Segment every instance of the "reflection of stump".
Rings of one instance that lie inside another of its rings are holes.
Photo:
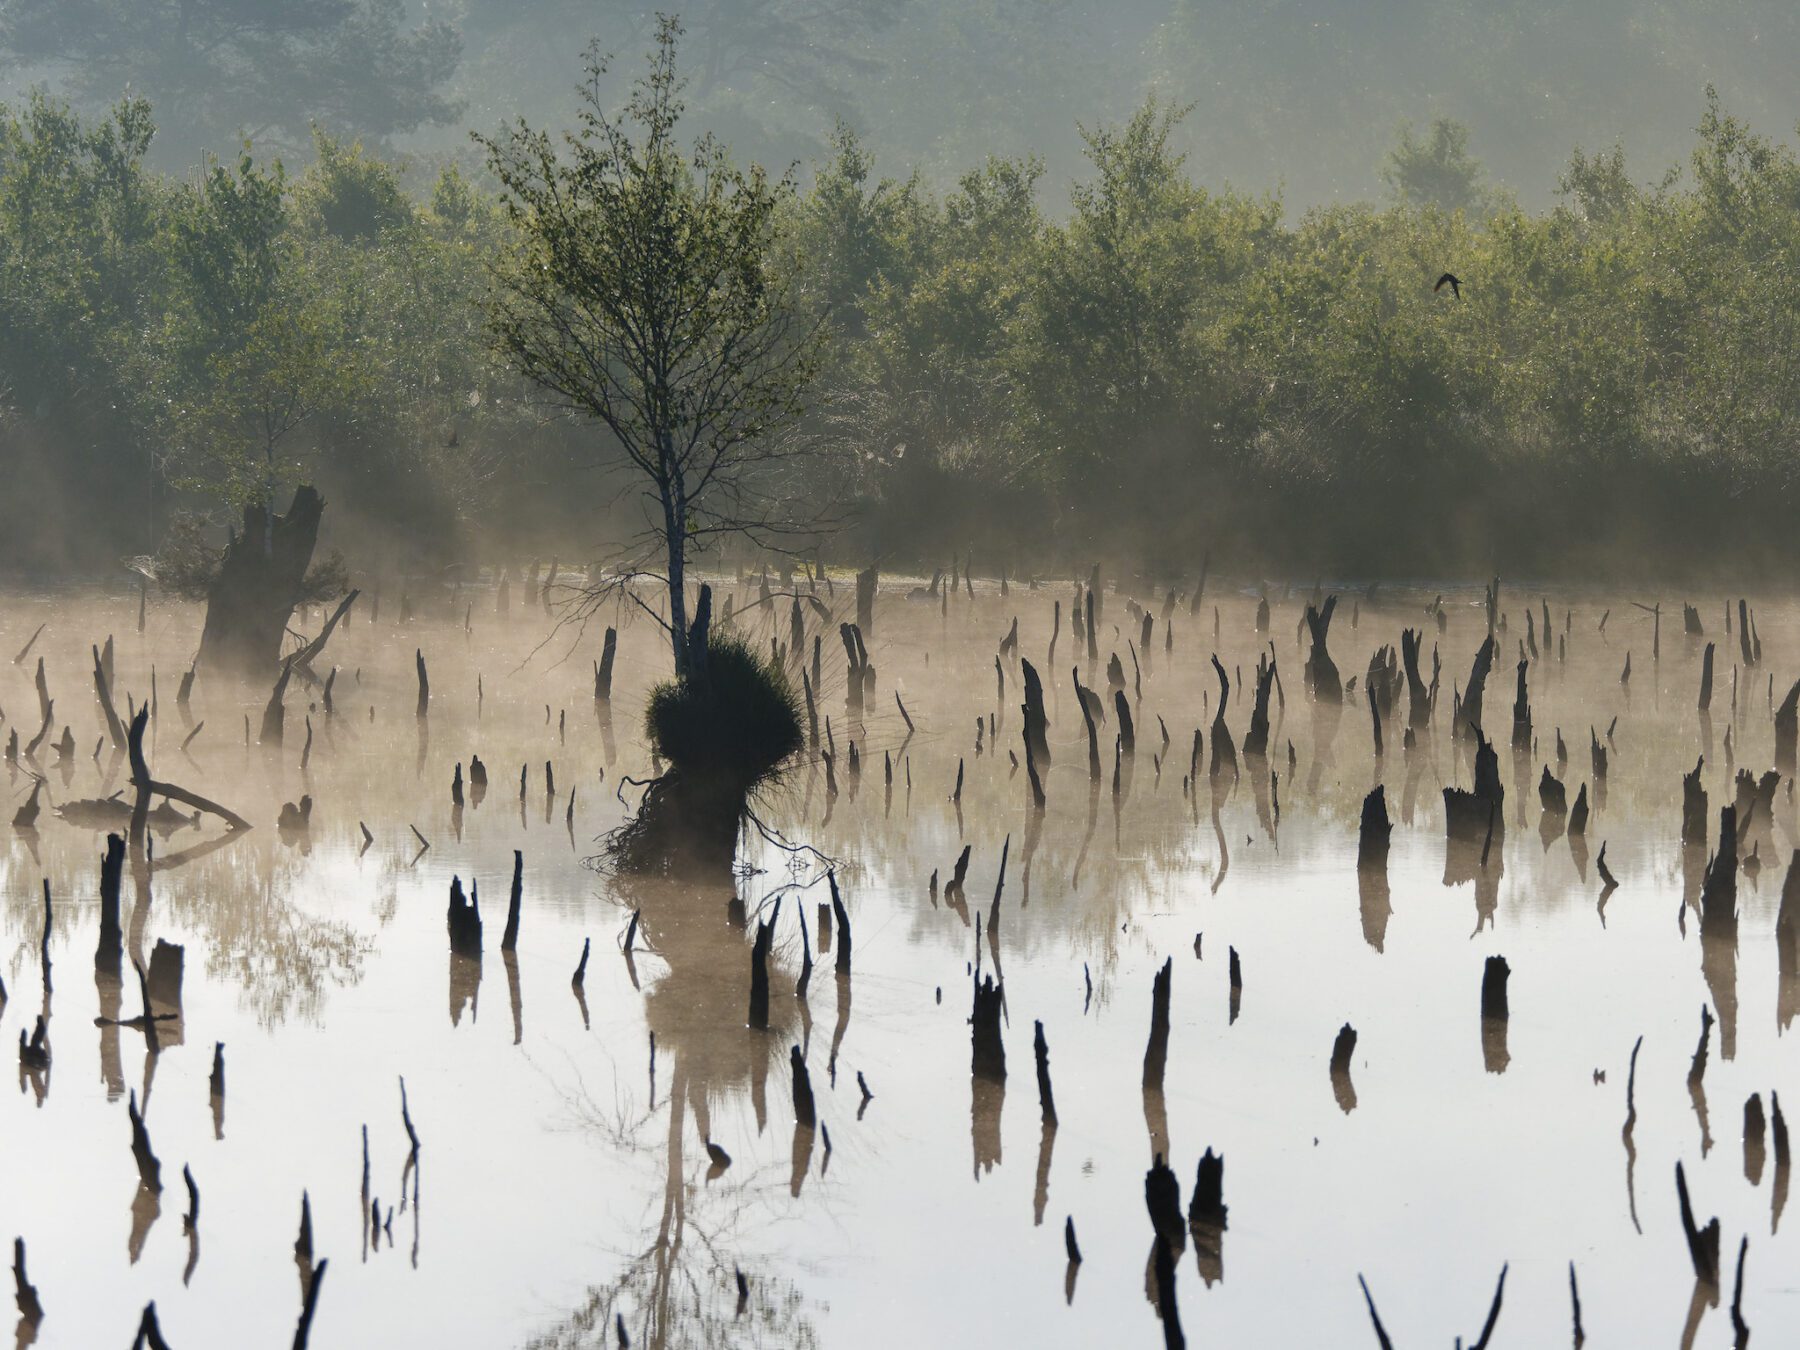
[[[732,783],[715,776],[672,769],[648,786],[633,820],[618,835],[617,857],[626,871],[672,870],[728,875],[734,858],[740,819],[747,800],[746,792]]]
[[[1378,953],[1383,951],[1388,920],[1392,912],[1390,887],[1385,867],[1358,867],[1359,902],[1362,930],[1366,943]]]
[[[1485,1070],[1492,1074],[1503,1074],[1511,1061],[1507,1043],[1507,1030],[1508,1024],[1506,1019],[1483,1016],[1481,1020],[1481,1036]]]
[[[478,1015],[478,997],[483,965],[479,956],[467,956],[453,950],[449,957],[449,1007],[452,1026],[459,1025],[464,1009],[468,1010],[473,1021]]]
[[[1351,1061],[1357,1041],[1357,1033],[1351,1025],[1347,1023],[1342,1026],[1335,1041],[1330,1064],[1330,1074],[1334,1095],[1341,1110],[1346,1114],[1352,1113],[1357,1104],[1357,1096],[1350,1077]]]
[[[750,793],[802,744],[799,710],[781,671],[738,640],[710,638],[710,589],[704,586],[686,648],[688,668],[678,679],[652,690],[647,719],[653,747],[672,767],[647,787],[635,817],[609,837],[606,852],[620,871],[642,873],[673,871],[728,877]]]
[[[1003,1078],[991,1078],[978,1073],[971,1078],[971,1135],[975,1178],[1001,1163],[1002,1157],[1001,1120],[1005,1089]]]
[[[325,501],[312,487],[300,487],[286,516],[272,516],[268,506],[255,504],[245,506],[242,532],[233,534],[222,556],[219,572],[209,588],[207,611],[200,646],[200,663],[246,672],[260,672],[273,667],[279,658],[281,642],[294,605],[300,600],[306,572],[311,562]]]
[[[1778,965],[1777,1019],[1779,1028],[1785,1031],[1800,1008],[1800,848],[1793,853],[1783,886],[1775,929]]]

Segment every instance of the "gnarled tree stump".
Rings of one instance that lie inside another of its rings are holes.
[[[199,659],[202,665],[260,675],[273,668],[280,658],[281,642],[295,604],[300,600],[315,546],[325,502],[311,486],[299,487],[286,516],[271,516],[268,505],[245,506],[242,531],[232,533],[210,590]]]

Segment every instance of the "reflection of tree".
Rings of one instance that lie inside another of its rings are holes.
[[[306,859],[276,852],[272,831],[245,836],[237,846],[204,860],[180,875],[157,873],[151,910],[164,906],[203,943],[207,979],[237,987],[262,1026],[275,1026],[296,1015],[311,1022],[319,1019],[326,990],[357,982],[372,942],[344,923],[308,914],[293,902]],[[252,901],[245,892],[261,893]]]
[[[778,1184],[773,1177],[735,1169],[707,1179],[705,1153],[687,1154],[689,1114],[700,1138],[709,1138],[712,1108],[746,1089],[760,1097],[771,1060],[785,1054],[797,1012],[789,983],[773,981],[769,1032],[755,1031],[744,1025],[749,995],[749,950],[742,931],[727,918],[727,893],[660,882],[636,882],[627,904],[641,913],[640,933],[646,946],[668,966],[646,994],[647,1017],[659,1049],[672,1054],[674,1069],[660,1132],[654,1106],[644,1115],[623,1101],[608,1112],[584,1096],[573,1105],[582,1123],[601,1132],[619,1156],[648,1157],[660,1136],[660,1195],[654,1232],[644,1249],[626,1252],[617,1276],[594,1289],[560,1324],[527,1342],[533,1350],[561,1350],[613,1344],[614,1320],[622,1315],[633,1345],[652,1347],[771,1345],[809,1348],[819,1342],[806,1317],[806,1301],[793,1282],[762,1273],[777,1261],[746,1259],[748,1231],[764,1196]],[[746,1292],[740,1297],[734,1272],[747,1268]]]

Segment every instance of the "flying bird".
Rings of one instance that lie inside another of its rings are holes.
[[[1434,294],[1440,292],[1446,284],[1450,286],[1456,299],[1460,299],[1460,279],[1446,271],[1438,280],[1434,286]]]

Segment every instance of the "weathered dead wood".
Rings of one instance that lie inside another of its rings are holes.
[[[257,674],[275,665],[290,616],[303,593],[305,576],[315,547],[324,505],[323,497],[309,485],[296,491],[286,516],[273,515],[269,504],[250,504],[245,506],[241,533],[233,531],[210,589],[198,660],[203,664]]]

